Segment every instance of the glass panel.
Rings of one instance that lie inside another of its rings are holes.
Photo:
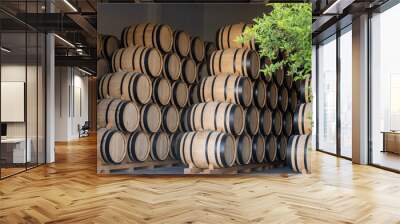
[[[349,27],[350,31],[346,29],[340,38],[340,104],[341,138],[341,155],[350,158],[352,157],[352,36],[351,27]]]
[[[27,73],[26,58],[26,33],[1,33],[1,45],[3,49],[1,52],[1,108],[2,137],[1,144],[1,157],[2,177],[8,176],[26,170],[26,161],[30,162],[31,154],[30,147],[26,150],[27,143],[26,138],[26,115],[25,110],[26,100],[26,77]]]
[[[318,49],[318,86],[319,84],[318,113],[319,118],[318,125],[318,144],[320,150],[326,151],[332,153],[336,153],[336,37],[334,36],[328,40],[320,45]]]
[[[371,110],[372,163],[393,169],[400,170],[400,107],[399,103],[400,87],[400,64],[398,58],[398,52],[400,52],[400,46],[399,44],[400,34],[396,28],[400,19],[400,5],[397,5],[392,8],[380,14],[376,15],[371,19],[372,31],[372,50],[371,60],[372,58],[371,91]]]

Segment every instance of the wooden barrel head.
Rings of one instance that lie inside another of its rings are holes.
[[[273,75],[274,82],[279,86],[281,86],[283,84],[284,80],[284,69],[282,68],[280,68],[274,72]]]
[[[173,133],[177,131],[179,126],[180,118],[179,112],[176,107],[172,106],[166,106],[161,109],[162,115],[162,130],[165,132],[169,133]]]
[[[261,80],[255,80],[253,86],[253,97],[254,103],[258,108],[262,108],[264,107],[266,103],[266,99],[267,95],[265,82]]]
[[[276,135],[280,135],[282,131],[282,114],[279,110],[275,110],[272,115],[273,124],[273,128],[272,129],[274,134]]]
[[[134,162],[141,162],[145,161],[148,157],[150,152],[150,140],[148,135],[143,132],[139,131],[137,131],[130,134],[128,134],[127,142],[128,154],[129,159]]]
[[[278,102],[278,89],[275,83],[273,82],[269,82],[267,86],[267,104],[269,108],[273,110],[276,109]]]
[[[259,127],[261,134],[265,135],[269,135],[271,133],[273,120],[272,119],[272,111],[267,108],[265,108],[260,111],[260,116]]]
[[[298,100],[297,95],[297,91],[294,89],[293,89],[289,91],[288,104],[289,109],[291,112],[295,112],[295,111],[297,107]]]
[[[306,103],[304,104],[300,104],[294,114],[293,123],[293,130],[295,134],[311,134],[312,132],[312,104],[310,103]]]
[[[109,98],[107,99],[100,100],[97,104],[97,127],[100,128],[105,128],[107,127],[108,119],[108,110],[109,106],[114,99]]]
[[[260,59],[259,55],[256,51],[250,50],[249,50],[247,55],[248,59],[247,61],[251,62],[251,65],[247,65],[247,68],[246,66],[248,76],[255,80],[259,78],[260,64]]]
[[[293,124],[293,114],[292,116],[291,112],[288,111],[283,114],[283,131],[285,135],[290,136],[292,134]]]
[[[305,172],[310,173],[311,171],[311,156],[310,152],[311,148],[311,135],[294,135],[289,138],[287,149],[286,160],[294,172],[301,172],[301,173]]]
[[[287,137],[284,135],[280,135],[277,139],[277,151],[278,158],[282,161],[284,161],[286,158],[286,150],[288,142]]]
[[[278,99],[279,107],[283,112],[287,110],[288,104],[288,92],[286,88],[287,87],[282,86],[279,88],[279,92]]]
[[[142,61],[141,59],[142,68],[144,68],[144,71],[141,72],[143,72],[154,77],[158,77],[162,73],[163,63],[163,59],[160,52],[158,50],[151,48],[147,48],[147,50],[146,54],[144,54]]]
[[[182,159],[180,157],[180,146],[183,135],[183,133],[174,133],[170,135],[170,157],[173,159],[178,160]]]
[[[264,161],[265,153],[265,140],[263,136],[258,134],[254,136],[253,135],[252,144],[252,153],[253,161],[257,163],[261,163]]]
[[[185,106],[187,104],[188,98],[188,88],[186,84],[184,82],[180,81],[175,81],[172,85],[172,90],[171,103],[176,106],[181,108]]]
[[[182,80],[189,84],[193,84],[196,80],[197,76],[197,67],[195,63],[192,59],[188,58],[186,58],[182,60],[181,77]]]
[[[268,135],[265,140],[265,160],[269,162],[273,162],[276,160],[277,154],[277,143],[276,139],[274,135]]]
[[[251,160],[252,156],[252,138],[248,135],[244,133],[243,134],[237,137],[236,138],[237,155],[236,160],[237,164],[242,165],[249,164]]]
[[[205,42],[205,59],[209,60],[208,59],[211,57],[212,51],[213,53],[216,49],[217,51],[217,49],[214,43],[212,42]]]
[[[194,61],[199,62],[203,60],[205,56],[205,48],[203,40],[202,40],[198,37],[193,37],[191,40],[190,53],[189,51],[190,56]]]
[[[197,84],[192,84],[194,85],[190,85],[189,90],[189,105],[194,105],[192,104],[200,103],[201,100],[200,97],[199,85]]]
[[[190,49],[190,35],[187,33],[183,31],[175,31],[174,34],[174,39],[173,50],[181,57],[187,57],[189,53]]]
[[[199,82],[203,81],[201,80],[203,79],[209,76],[210,76],[207,65],[207,63],[203,62],[199,62],[201,63],[197,64],[197,73],[198,71],[197,80]]]
[[[142,129],[148,132],[154,133],[158,131],[161,125],[161,111],[159,107],[155,104],[147,104],[142,106],[141,111],[141,120],[140,124]]]
[[[245,114],[245,127],[246,133],[247,133],[252,136],[256,135],[259,129],[259,113],[258,109],[254,106],[250,106],[252,107],[247,108]]]
[[[301,103],[307,103],[311,102],[312,98],[311,85],[311,79],[309,76],[307,79],[301,80],[296,81],[296,86],[298,93],[298,97]]]
[[[151,145],[150,155],[153,160],[161,161],[166,160],[169,154],[170,150],[170,146],[169,137],[167,134],[160,132],[152,134],[150,139]]]
[[[154,102],[158,103],[157,104],[165,106],[166,105],[170,102],[171,96],[171,85],[169,81],[167,79],[163,78],[160,77],[160,78],[155,79],[153,83],[153,95],[152,95]]]
[[[108,60],[104,58],[101,58],[97,60],[97,69],[96,74],[97,72],[97,78],[100,79],[100,77],[101,77],[106,74],[110,73],[111,69],[110,64]]]
[[[163,69],[163,73],[164,77],[174,81],[179,79],[181,74],[181,61],[178,55],[173,53],[167,53],[166,55],[165,53],[163,60],[164,60]]]
[[[131,80],[132,84],[130,84],[129,92],[130,92],[129,96],[136,96],[136,100],[138,103],[145,104],[149,102],[151,98],[152,90],[152,85],[151,81],[149,77],[143,74],[139,74],[135,79],[136,80]]]
[[[97,146],[100,152],[100,155],[104,163],[118,164],[121,163],[124,159],[126,155],[127,150],[126,149],[126,143],[125,136],[120,132],[116,130],[108,129],[102,128],[104,129],[99,129],[97,132],[98,146]]]
[[[286,88],[291,89],[293,85],[293,76],[288,74],[285,74],[284,80],[284,84]]]
[[[173,33],[172,28],[168,25],[162,24],[164,25],[158,25],[158,29],[156,33],[157,43],[157,48],[162,49],[163,52],[169,52],[172,50],[173,42]]]

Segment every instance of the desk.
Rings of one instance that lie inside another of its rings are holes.
[[[383,133],[383,152],[390,152],[398,154],[400,154],[400,131],[392,132],[393,131],[389,131],[385,132],[381,132]]]
[[[32,142],[30,138],[24,139],[26,138],[4,138],[6,139],[1,139],[1,147],[2,152],[1,153],[2,159],[5,159],[7,163],[22,163],[31,162],[31,148]],[[26,142],[28,143],[25,152],[25,148]]]

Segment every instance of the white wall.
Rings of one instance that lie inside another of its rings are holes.
[[[55,100],[55,141],[67,141],[79,138],[78,137],[78,125],[83,125],[84,122],[88,120],[88,78],[84,76],[80,71],[75,68],[69,67],[56,67]]]

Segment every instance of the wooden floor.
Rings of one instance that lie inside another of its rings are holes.
[[[309,175],[290,175],[284,174],[256,176],[196,177],[165,177],[101,176],[96,175],[95,138],[87,138],[84,140],[67,144],[57,145],[57,163],[40,167],[4,180],[0,181],[0,223],[149,223],[386,223],[400,223],[400,175],[372,167],[353,165],[348,161],[320,153],[313,154],[313,173]]]

